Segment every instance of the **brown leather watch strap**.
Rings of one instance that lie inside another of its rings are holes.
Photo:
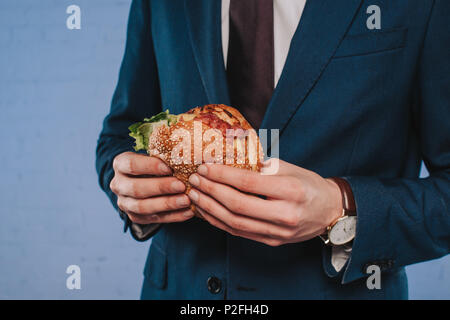
[[[342,198],[343,208],[345,212],[345,215],[350,216],[355,216],[356,214],[356,206],[353,193],[349,183],[348,182],[348,181],[342,178],[338,177],[329,178],[334,181],[338,186],[341,192],[342,196]]]

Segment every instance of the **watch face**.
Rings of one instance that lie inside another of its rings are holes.
[[[329,239],[332,244],[337,245],[342,245],[347,243],[354,239],[356,232],[356,228],[357,216],[347,216],[337,221],[335,225],[332,228],[329,233]]]

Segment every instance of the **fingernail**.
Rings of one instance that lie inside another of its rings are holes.
[[[189,181],[192,185],[197,186],[199,186],[200,182],[199,177],[195,174],[194,174],[189,177]]]
[[[195,215],[194,214],[193,212],[189,210],[189,211],[184,212],[183,215],[183,216],[187,217],[191,217]]]
[[[194,191],[195,190],[190,190],[189,194],[187,195],[194,201],[198,201],[199,197],[199,196],[198,192]]]
[[[207,175],[208,171],[208,168],[204,165],[200,165],[197,170],[198,173],[202,175]]]
[[[151,221],[155,222],[159,220],[159,216],[157,215],[151,215],[150,218]]]
[[[161,173],[166,174],[172,173],[171,172],[170,168],[166,165],[162,163],[160,165],[159,163],[158,169],[159,169]]]
[[[172,192],[181,192],[185,190],[185,185],[180,181],[175,181],[171,183],[171,188]]]
[[[183,196],[182,197],[178,197],[176,200],[176,204],[180,207],[187,206],[189,203],[189,199],[187,197]]]

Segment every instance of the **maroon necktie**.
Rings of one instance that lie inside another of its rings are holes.
[[[227,63],[227,77],[231,103],[233,107],[237,107],[255,129],[259,129],[274,88],[274,45],[273,0],[231,0],[230,7],[229,45]]]

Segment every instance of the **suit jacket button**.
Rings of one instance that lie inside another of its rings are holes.
[[[221,290],[222,287],[221,280],[216,277],[212,276],[207,279],[207,285],[209,292],[211,292],[213,294],[218,294]]]

